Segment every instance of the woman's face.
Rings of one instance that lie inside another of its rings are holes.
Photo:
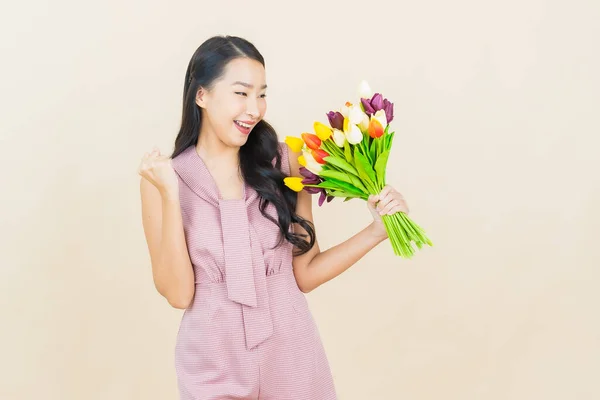
[[[210,91],[200,90],[197,95],[196,102],[203,110],[203,131],[207,129],[217,136],[220,141],[229,146],[241,146],[245,144],[249,135],[256,124],[264,117],[266,110],[266,84],[265,69],[260,62],[247,58],[237,58],[228,63],[222,77],[218,79]]]

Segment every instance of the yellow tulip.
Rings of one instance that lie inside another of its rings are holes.
[[[332,132],[331,128],[318,121],[314,123],[314,129],[317,136],[321,141],[325,141],[326,140],[331,136]]]
[[[299,177],[287,177],[285,178],[284,179],[284,183],[287,187],[296,192],[299,192],[303,190],[304,186],[302,183],[303,178]]]
[[[298,157],[298,161],[300,165],[305,167],[307,163],[305,158],[304,155],[302,155]]]
[[[292,136],[288,136],[285,138],[285,142],[293,152],[297,153],[301,151],[304,145],[304,143],[302,139],[297,137]]]

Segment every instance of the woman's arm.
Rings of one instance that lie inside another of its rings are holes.
[[[347,240],[321,253],[317,240],[310,251],[302,255],[294,257],[293,264],[294,274],[299,287],[302,292],[307,293],[328,281],[339,275],[353,265],[372,249],[387,238],[387,234],[379,226],[375,221],[368,226]],[[300,191],[298,195],[296,213],[306,220],[313,222],[312,207],[312,195],[305,191]],[[298,160],[299,153],[295,153],[288,148],[290,168],[292,176],[300,176]],[[307,233],[300,225],[296,224],[294,228],[296,232]]]
[[[159,293],[166,298],[171,306],[181,309],[187,308],[192,300],[195,289],[193,269],[189,256],[185,239],[178,192],[174,191],[169,191],[162,193],[150,182],[142,177],[140,184],[142,207],[143,226],[151,259],[154,284]]]

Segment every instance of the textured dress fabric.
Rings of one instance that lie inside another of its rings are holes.
[[[210,400],[241,399],[280,400],[328,400],[337,399],[331,372],[318,330],[304,295],[298,288],[292,269],[292,245],[285,240],[278,248],[279,227],[263,216],[259,209],[260,198],[253,188],[244,183],[243,197],[239,199],[223,199],[213,178],[194,146],[190,146],[171,161],[179,180],[181,210],[186,241],[195,276],[195,297],[183,315],[177,336],[175,351],[175,367],[181,400]],[[288,149],[284,143],[279,143],[282,171],[289,176]],[[270,203],[266,211],[276,219],[276,209]]]

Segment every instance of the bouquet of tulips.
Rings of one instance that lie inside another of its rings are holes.
[[[318,121],[314,123],[314,133],[302,133],[301,137],[287,136],[285,142],[295,152],[303,152],[299,159],[301,177],[285,177],[284,184],[296,192],[304,190],[312,194],[320,194],[318,203],[321,207],[325,201],[329,202],[336,197],[342,197],[347,201],[354,198],[368,200],[369,196],[378,194],[386,184],[386,168],[395,132],[390,132],[390,123],[393,119],[393,104],[378,93],[372,95],[368,84],[364,80],[359,87],[360,103],[354,104],[348,102],[338,111],[327,112],[330,127]],[[423,230],[404,213],[400,212],[390,215],[383,215],[382,219],[395,253],[404,258],[411,258],[415,251],[412,241],[420,250],[425,243],[432,247],[432,243]]]

